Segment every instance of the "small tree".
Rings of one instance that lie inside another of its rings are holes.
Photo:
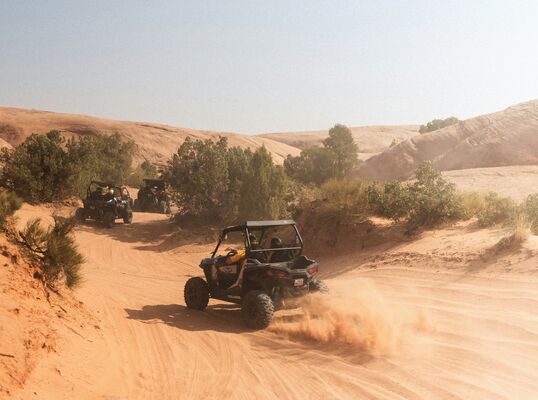
[[[132,141],[122,141],[121,136],[117,133],[110,136],[89,136],[70,140],[67,144],[68,159],[71,170],[69,185],[70,183],[71,194],[83,194],[89,181],[93,179],[122,183],[126,182],[128,176],[130,175],[133,156],[136,149],[136,144]]]
[[[345,126],[337,123],[334,127],[329,130],[329,137],[324,140],[323,144],[325,148],[332,153],[334,165],[333,177],[341,178],[349,174],[358,161],[358,147],[354,140],[350,129]]]
[[[19,233],[20,239],[29,252],[30,256],[42,271],[44,281],[48,287],[54,290],[58,290],[58,284],[62,283],[69,288],[76,288],[81,282],[80,268],[84,261],[84,257],[79,252],[72,234],[74,224],[72,219],[68,219],[64,220],[56,219],[54,225],[48,228],[44,228],[40,219],[35,219],[28,222],[24,230]]]
[[[274,164],[270,154],[263,146],[254,152],[236,147],[228,148],[226,138],[220,138],[217,142],[187,139],[174,155],[163,172],[163,176],[172,189],[174,199],[184,214],[189,214],[202,220],[219,221],[234,221],[240,218],[276,218],[286,213],[288,181],[283,168]]]
[[[88,183],[92,179],[112,181],[120,183],[124,182],[131,169],[132,157],[136,148],[133,141],[123,142],[118,134],[110,136],[91,136],[65,141],[58,131],[52,131],[44,135],[32,134],[21,144],[13,149],[3,149],[0,155],[0,161],[4,166],[1,175],[0,183],[30,203],[49,202],[63,199],[69,196],[83,194]]]
[[[455,185],[442,177],[441,172],[433,167],[432,163],[428,161],[420,164],[415,174],[417,179],[409,188],[412,205],[408,218],[408,223],[411,227],[430,226],[460,218],[463,214],[463,209],[460,198],[457,193]]]
[[[330,179],[335,177],[335,165],[334,154],[326,149],[318,147],[314,147],[302,150],[300,155],[295,157],[288,155],[284,162],[285,173],[298,182],[305,184],[312,184],[318,186]]]
[[[156,179],[158,176],[158,172],[156,166],[149,161],[145,160],[140,164],[136,168],[127,179],[127,184],[131,186],[139,188],[142,187],[144,179]]]
[[[288,156],[283,164],[287,175],[301,183],[319,185],[332,178],[341,178],[348,175],[357,163],[358,159],[358,148],[354,141],[350,130],[343,125],[338,124],[329,130],[329,137],[323,141],[323,147],[314,147],[303,150],[299,156]]]
[[[188,136],[168,163],[164,173],[165,180],[169,183],[173,191],[174,199],[183,212],[188,212],[194,216],[208,218],[216,218],[227,213],[225,209],[228,204],[227,197],[229,185],[229,176],[227,154],[227,139],[223,136],[216,142],[209,140],[192,140]]]
[[[241,190],[239,214],[243,219],[263,219],[267,218],[271,219],[276,218],[285,214],[287,206],[286,201],[286,193],[288,188],[287,179],[282,166],[276,166],[273,162],[270,154],[263,145],[255,151],[250,160],[249,166]]]
[[[459,119],[455,117],[449,117],[445,119],[434,119],[426,124],[427,125],[421,125],[419,129],[419,133],[422,133],[420,134],[431,132],[448,126],[453,125],[459,122]]]
[[[3,149],[0,158],[4,166],[1,180],[2,185],[8,188],[29,202],[48,202],[63,198],[69,194],[69,188],[66,184],[70,177],[70,166],[67,155],[63,148],[64,142],[58,131],[52,131],[44,135],[31,135],[20,145],[11,150]]]

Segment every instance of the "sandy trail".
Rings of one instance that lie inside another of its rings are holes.
[[[154,214],[136,213],[133,226],[118,225],[110,231],[90,224],[77,230],[77,240],[86,258],[84,285],[76,295],[99,320],[98,326],[81,326],[80,330],[66,335],[59,351],[42,360],[23,389],[13,398],[66,399],[297,399],[525,399],[537,397],[538,388],[538,287],[535,275],[471,272],[452,269],[450,263],[443,270],[403,262],[353,270],[329,280],[340,305],[331,310],[339,317],[321,329],[334,329],[340,318],[372,322],[373,328],[365,332],[378,341],[391,340],[391,346],[371,349],[353,342],[343,344],[313,336],[302,315],[295,313],[278,313],[275,328],[254,333],[244,329],[237,307],[212,300],[206,313],[186,310],[181,293],[187,277],[199,274],[198,261],[209,252],[210,244],[191,244],[169,249],[165,245],[170,233],[164,217]],[[328,314],[321,309],[315,317],[325,322]],[[526,261],[535,267],[537,258]],[[383,332],[377,332],[375,326],[383,326]]]

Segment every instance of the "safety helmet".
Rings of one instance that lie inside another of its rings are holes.
[[[273,237],[271,240],[271,248],[281,248],[283,245],[282,240],[278,237]]]

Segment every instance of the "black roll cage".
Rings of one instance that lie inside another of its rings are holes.
[[[88,186],[87,191],[87,195],[89,196],[92,192],[92,185],[96,185],[98,187],[111,187],[115,189],[114,193],[119,193],[119,197],[123,197],[122,194],[123,189],[125,189],[129,195],[130,195],[126,187],[127,186],[119,186],[115,184],[107,182],[98,181],[92,180]],[[116,194],[115,197],[117,197]]]
[[[299,250],[302,252],[304,245],[302,238],[294,220],[276,220],[274,221],[248,221],[244,224],[225,228],[220,235],[215,248],[211,254],[211,257],[214,258],[223,240],[225,240],[226,235],[231,232],[243,232],[245,237],[245,247],[247,251],[247,256],[251,253],[259,253],[276,250],[280,251],[293,250]],[[256,231],[261,230],[260,242],[263,240],[265,233],[268,228],[276,227],[277,226],[292,226],[300,242],[300,246],[290,247],[286,247],[275,249],[271,248],[267,249],[252,249],[252,245],[250,241],[250,232],[249,228],[257,228]]]

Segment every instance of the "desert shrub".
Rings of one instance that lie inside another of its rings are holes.
[[[52,131],[44,135],[31,135],[22,143],[13,149],[3,149],[0,155],[0,161],[4,166],[0,179],[0,183],[30,203],[49,202],[63,199],[70,196],[84,193],[88,182],[92,179],[123,182],[130,171],[133,154],[135,150],[134,142],[123,142],[118,134],[110,136],[93,136],[65,141],[58,131]]]
[[[434,119],[426,124],[427,125],[421,125],[419,129],[419,131],[421,134],[434,131],[448,126],[453,125],[459,122],[459,119],[455,117],[449,117],[445,119]]]
[[[282,168],[273,163],[271,156],[263,146],[254,152],[236,147],[229,148],[225,136],[215,142],[211,140],[193,140],[188,137],[168,163],[163,172],[163,176],[172,189],[172,195],[181,212],[203,220],[214,221],[232,221],[241,218],[277,218],[286,213],[288,186],[288,180]]]
[[[340,180],[338,179],[331,179],[320,186],[318,197],[323,200],[320,204],[320,211],[324,213],[339,216],[350,216],[356,214],[368,215],[370,212],[368,194],[368,183],[357,179]]]
[[[392,219],[396,222],[406,218],[409,214],[411,206],[411,201],[409,189],[409,186],[397,181],[392,181],[381,185],[373,183],[368,186],[368,200],[371,208],[375,214],[387,218]]]
[[[288,181],[283,168],[274,164],[270,154],[265,147],[260,147],[253,153],[246,170],[240,190],[239,211],[239,216],[243,219],[255,219],[276,218],[285,215],[287,211],[286,195],[288,187]],[[237,183],[232,174],[229,174],[230,184],[232,187]]]
[[[410,230],[425,226],[432,226],[442,223],[462,218],[463,210],[461,200],[456,191],[455,185],[444,179],[439,171],[434,168],[431,162],[425,162],[420,165],[415,173],[416,179],[413,183],[389,182],[382,185],[371,183],[368,188],[368,201],[373,212],[378,215],[398,221],[405,220]]]
[[[80,284],[81,280],[80,268],[84,261],[83,257],[78,250],[72,235],[72,231],[74,224],[72,219],[60,220],[55,220],[54,225],[48,228],[44,228],[40,219],[35,219],[28,222],[25,228],[19,235],[24,246],[29,250],[31,258],[35,261],[42,271],[42,275],[45,282],[49,288],[56,290],[61,282],[69,288],[75,288]]]
[[[147,160],[146,160],[136,167],[132,173],[128,176],[126,181],[127,185],[133,187],[138,188],[142,187],[144,183],[144,179],[157,179],[158,175],[157,167]]]
[[[180,208],[182,212],[197,216],[211,219],[226,214],[227,201],[227,194],[229,186],[228,167],[226,155],[227,149],[227,139],[223,137],[215,142],[211,140],[193,140],[188,137],[169,161],[164,173],[165,180],[171,185],[173,198]]]
[[[341,179],[349,174],[358,161],[358,148],[353,138],[351,131],[344,125],[337,124],[329,130],[329,137],[323,141],[323,147],[313,147],[302,150],[299,156],[293,156],[289,155],[284,162],[284,167],[287,175],[301,183],[319,185],[328,180],[333,178],[337,178]]]
[[[529,195],[526,200],[524,205],[524,209],[530,224],[531,229],[534,234],[538,234],[538,193],[534,193],[536,194]]]
[[[76,194],[81,195],[85,193],[87,185],[92,179],[106,181],[121,184],[126,182],[128,176],[130,175],[133,155],[136,150],[136,144],[132,141],[123,141],[118,133],[108,136],[88,136],[77,139],[72,139],[67,143],[66,147],[70,168],[70,181],[68,182],[70,195]]]
[[[458,195],[462,204],[463,218],[468,219],[473,217],[477,217],[485,207],[487,193],[471,191],[461,191]]]
[[[409,186],[410,209],[407,221],[411,228],[423,226],[433,226],[437,224],[460,219],[464,216],[461,200],[457,193],[455,185],[442,177],[440,171],[434,168],[431,162],[421,163],[415,173],[416,177],[416,181]]]
[[[0,227],[4,227],[7,218],[11,216],[20,208],[22,204],[22,200],[17,195],[12,192],[5,190],[0,190]]]
[[[1,177],[2,185],[11,190],[21,197],[30,202],[48,202],[63,198],[69,194],[69,189],[66,185],[70,178],[70,166],[66,152],[62,146],[66,143],[57,131],[52,131],[44,135],[31,135],[21,144],[13,149],[3,149],[0,158],[4,166]]]
[[[518,212],[518,206],[511,198],[503,197],[496,193],[491,192],[484,196],[484,204],[478,211],[476,215],[478,219],[479,226],[486,227],[498,224],[508,224],[513,222]]]

